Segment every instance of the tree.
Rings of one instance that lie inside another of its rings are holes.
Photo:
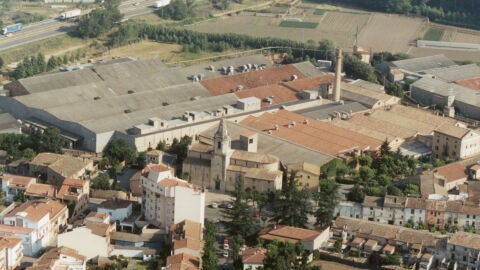
[[[136,157],[136,153],[134,149],[128,146],[126,140],[119,138],[115,139],[112,139],[107,145],[104,150],[104,157],[108,157],[112,165],[120,163],[124,161],[129,164],[134,162]]]
[[[58,65],[57,59],[54,55],[50,56],[49,60],[48,60],[46,69],[47,71],[51,71],[55,69],[59,64]]]
[[[372,182],[372,181],[375,177],[376,172],[375,170],[371,168],[366,166],[362,166],[359,171],[359,176],[361,180],[361,182],[365,185],[367,185]]]
[[[363,189],[359,184],[355,184],[353,188],[347,193],[347,200],[359,203],[363,203],[364,197],[365,197],[365,193]]]
[[[330,179],[322,179],[320,182],[320,191],[318,195],[318,208],[315,214],[316,218],[316,224],[322,227],[326,227],[330,225],[332,221],[333,217],[334,210],[338,202],[338,192],[339,186],[334,180]]]
[[[279,241],[275,240],[267,245],[267,252],[264,261],[263,270],[300,270],[307,269],[307,253],[304,248],[302,243],[298,242],[294,244],[288,241]],[[298,258],[302,258],[299,261]]]
[[[373,67],[368,64],[361,61],[361,60],[354,56],[349,55],[345,55],[344,57],[343,64],[344,70],[347,75],[349,77],[361,79],[372,82],[376,82],[376,78]]]
[[[102,9],[96,9],[91,12],[87,15],[80,18],[78,25],[77,32],[81,38],[89,38],[98,37],[104,34],[110,30],[114,25],[122,19],[122,15],[118,8],[120,1],[116,0],[105,0]]]
[[[420,194],[419,186],[415,184],[409,183],[407,184],[406,184],[404,189],[403,192],[404,194],[409,195],[416,195]]]
[[[41,73],[46,71],[46,65],[45,56],[40,52],[39,52],[36,58],[37,73]]]
[[[92,188],[94,189],[109,190],[110,188],[109,175],[105,173],[103,173],[101,174],[92,180]]]
[[[243,179],[239,178],[236,182],[235,187],[233,205],[231,209],[227,208],[222,211],[223,216],[225,221],[225,224],[228,234],[232,236],[236,235],[240,235],[245,239],[251,236],[257,232],[257,222],[255,218],[255,212],[253,208],[245,202],[246,197],[243,185]]]
[[[4,65],[4,61],[2,57],[0,57],[0,68],[3,68]]]
[[[398,83],[392,83],[388,85],[386,89],[386,93],[388,94],[402,98],[404,97],[404,90],[402,85]]]
[[[218,259],[215,252],[215,247],[214,247],[216,232],[216,228],[214,224],[210,222],[206,222],[205,224],[204,237],[204,242],[202,260],[202,270],[216,270],[217,265],[218,263]]]
[[[425,223],[421,220],[419,220],[417,227],[418,230],[425,230],[426,228]]]
[[[319,58],[324,60],[335,61],[335,44],[330,40],[323,40],[319,42],[319,45],[317,49],[320,53]]]
[[[291,171],[289,178],[284,189],[276,192],[274,196],[273,205],[273,215],[272,220],[279,224],[297,227],[306,228],[308,223],[308,215],[313,213],[312,195],[309,189],[299,189],[297,183],[296,177],[297,171]]]
[[[36,154],[34,150],[30,148],[27,148],[23,150],[23,154],[22,157],[28,160],[32,160],[36,155]]]
[[[59,153],[63,153],[63,152],[62,148],[64,143],[64,139],[62,138],[61,133],[59,129],[55,127],[48,127],[43,134],[39,135],[35,138],[39,141],[36,142],[40,145],[39,146],[38,152],[46,152]]]
[[[245,244],[245,239],[240,235],[236,235],[232,237],[231,246],[231,254],[233,262],[234,269],[239,269],[239,270],[243,269],[242,257],[240,254],[242,248]]]
[[[414,226],[414,222],[412,218],[410,218],[409,220],[408,218],[407,224],[406,222],[405,227],[409,228],[413,228]]]

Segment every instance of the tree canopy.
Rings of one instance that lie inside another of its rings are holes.
[[[104,34],[110,30],[115,24],[121,20],[123,16],[120,12],[118,8],[120,1],[118,0],[105,0],[102,8],[96,9],[92,11],[88,14],[80,18],[78,25],[77,32],[80,37],[85,38],[91,38],[98,37]]]

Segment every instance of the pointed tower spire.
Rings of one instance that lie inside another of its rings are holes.
[[[229,137],[228,132],[226,124],[226,122],[225,118],[221,118],[219,126],[217,131],[215,135],[215,137],[222,138]]]

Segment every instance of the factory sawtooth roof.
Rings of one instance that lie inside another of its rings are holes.
[[[437,94],[446,97],[450,95],[454,95],[455,99],[464,103],[469,104],[476,106],[480,106],[480,99],[478,94],[478,90],[473,89],[462,86],[458,84],[452,83],[448,83],[441,80],[424,77],[416,81],[412,84],[412,92],[415,91],[415,88],[421,89],[428,92]]]
[[[475,78],[480,77],[480,67],[476,64],[470,64],[466,65],[462,65],[436,68],[421,71],[422,74],[428,74],[433,76],[436,78],[443,80],[447,82],[453,82]]]

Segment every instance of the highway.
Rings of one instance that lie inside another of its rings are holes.
[[[25,26],[21,31],[13,33],[13,36],[7,37],[0,34],[0,51],[9,49],[36,41],[67,33],[76,29],[76,23],[58,20],[56,19],[48,19],[46,20]],[[124,20],[127,20],[133,17],[150,13],[154,11],[155,1],[149,0],[143,1],[133,1],[129,0],[122,3],[119,7],[122,14],[124,14]],[[140,4],[135,5],[136,2]]]

